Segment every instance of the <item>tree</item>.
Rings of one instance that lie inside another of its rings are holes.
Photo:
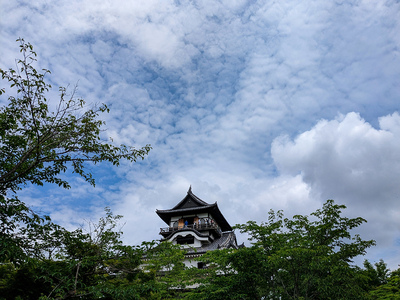
[[[169,242],[151,241],[153,242],[143,242],[141,248],[143,252],[143,258],[140,277],[142,287],[147,287],[147,293],[142,295],[146,299],[176,299],[182,296],[181,290],[185,288],[187,276],[185,272],[185,266],[184,262],[185,256],[185,250],[181,248],[181,245],[175,245]]]
[[[365,268],[364,272],[368,279],[367,286],[370,290],[371,289],[376,287],[387,283],[390,274],[390,270],[387,268],[387,264],[381,259],[381,260],[373,265],[367,260],[364,261],[364,268]]]
[[[6,71],[0,69],[1,77],[11,83],[11,87],[16,89],[17,97],[10,96],[8,105],[0,109],[0,195],[6,196],[7,191],[15,191],[28,182],[41,185],[45,182],[55,183],[66,188],[70,187],[68,182],[58,176],[61,172],[65,172],[70,162],[74,172],[80,175],[93,185],[94,183],[91,173],[85,170],[84,163],[89,161],[95,163],[107,161],[115,165],[119,164],[121,159],[135,161],[139,158],[143,159],[150,149],[149,144],[140,149],[123,145],[118,147],[104,141],[100,138],[101,126],[105,123],[98,119],[99,113],[108,112],[107,105],[90,108],[85,107],[85,100],[75,98],[75,89],[68,97],[66,88],[60,87],[60,99],[55,111],[50,111],[46,94],[52,86],[44,82],[45,74],[50,74],[49,70],[44,69],[42,73],[37,72],[33,65],[36,60],[36,55],[31,44],[25,43],[23,39],[18,39],[23,58],[17,62],[17,70],[10,69]],[[5,93],[4,87],[0,92]]]
[[[189,290],[185,295],[186,299],[212,299],[216,300],[221,299],[261,299],[266,293],[264,292],[265,286],[269,286],[268,278],[264,277],[265,273],[262,267],[262,263],[264,259],[261,249],[249,248],[243,248],[239,249],[225,249],[210,251],[198,258],[201,262],[205,263],[207,267],[203,269],[192,268],[187,271],[188,282],[199,287]]]
[[[49,70],[43,69],[42,73],[37,71],[34,66],[37,56],[31,44],[26,42],[22,39],[18,39],[23,59],[17,60],[17,69],[0,70],[3,80],[8,80],[11,89],[8,104],[0,108],[0,217],[1,221],[0,234],[0,261],[15,260],[22,257],[22,240],[15,237],[15,232],[19,232],[22,226],[40,226],[48,221],[31,210],[14,194],[26,184],[42,185],[46,183],[54,183],[64,188],[70,188],[69,182],[59,175],[71,167],[73,172],[81,176],[88,182],[94,186],[95,182],[90,171],[86,168],[88,161],[96,164],[100,162],[108,162],[118,166],[122,159],[134,162],[138,159],[143,159],[151,148],[149,144],[139,149],[123,145],[117,146],[101,138],[101,126],[105,123],[98,118],[100,114],[109,111],[106,105],[87,107],[84,100],[75,97],[76,87],[69,96],[65,87],[59,87],[60,97],[57,103],[50,103],[46,97],[51,87],[45,80],[45,75],[50,74]],[[6,92],[6,88],[0,88],[0,95]],[[50,106],[56,106],[55,110],[51,110]]]
[[[140,247],[136,247],[123,245],[120,238],[122,233],[118,226],[121,215],[113,215],[110,209],[106,208],[106,216],[101,218],[98,223],[88,222],[89,232],[85,232],[82,228],[70,232],[59,226],[49,223],[41,227],[41,233],[35,228],[31,231],[26,232],[27,240],[29,241],[30,257],[24,264],[17,265],[9,263],[0,268],[0,278],[4,278],[3,283],[0,279],[0,294],[11,295],[11,299],[18,297],[25,299],[37,299],[41,294],[43,299],[63,299],[74,298],[93,299],[118,294],[121,290],[119,283],[126,282],[134,285],[138,289],[133,279],[140,271],[139,267],[143,253]],[[37,233],[36,239],[30,238],[32,233]]]
[[[346,206],[335,204],[333,200],[328,200],[322,207],[309,216],[297,215],[290,219],[284,217],[281,211],[275,212],[271,210],[268,217],[268,221],[260,224],[252,221],[236,226],[241,232],[249,234],[252,246],[245,249],[223,251],[212,251],[200,259],[207,259],[209,267],[205,272],[211,275],[211,281],[204,280],[197,298],[204,299],[218,299],[220,295],[231,293],[231,299],[299,299],[360,299],[366,294],[362,287],[363,275],[359,272],[359,268],[352,265],[352,260],[357,256],[365,254],[367,248],[375,244],[374,240],[363,241],[358,234],[352,235],[354,229],[366,221],[362,217],[352,218],[342,217],[342,211]]]
[[[63,230],[63,236],[62,243],[58,248],[57,255],[49,260],[41,259],[36,268],[41,276],[52,284],[52,291],[46,296],[49,298],[59,298],[64,299],[72,297],[84,297],[91,299],[108,294],[104,291],[113,281],[125,279],[128,275],[138,273],[138,268],[141,262],[142,253],[139,248],[122,244],[121,237],[122,232],[117,227],[122,216],[113,214],[109,208],[105,209],[106,216],[101,218],[98,223],[88,222],[89,232],[85,233],[82,228],[71,232]],[[54,240],[50,238],[50,243],[54,245]]]
[[[373,265],[367,260],[364,261],[364,269],[360,271],[366,277],[365,288],[363,289],[368,290],[367,299],[400,299],[400,269],[393,271],[387,268],[387,264],[381,259],[381,260]]]
[[[398,269],[394,271],[390,273],[390,274],[384,282],[380,285],[371,290],[368,294],[369,298],[367,299],[373,299],[396,300],[400,299],[400,269]]]
[[[26,228],[24,233],[27,238],[26,247],[29,258],[24,263],[18,264],[8,263],[0,264],[0,299],[56,299],[149,299],[176,299],[180,294],[179,288],[183,288],[184,276],[184,251],[177,245],[165,242],[144,242],[139,246],[122,245],[121,237],[122,233],[119,223],[122,216],[113,214],[110,209],[106,208],[104,217],[100,218],[98,222],[88,222],[87,226],[88,230],[80,228],[71,232],[53,223],[49,222],[42,226]],[[7,298],[1,296],[7,294]]]
[[[249,222],[245,225],[237,226],[241,231],[249,234],[254,246],[262,248],[265,254],[265,268],[274,283],[272,292],[278,290],[282,299],[295,299],[301,297],[305,299],[342,299],[359,298],[361,292],[359,288],[357,269],[351,267],[352,259],[359,255],[364,255],[367,249],[376,243],[362,240],[359,235],[352,235],[350,231],[367,221],[361,217],[349,218],[341,216],[342,210],[347,208],[343,205],[336,205],[333,200],[328,200],[322,208],[310,214],[315,219],[311,221],[308,216],[297,215],[290,219],[284,218],[281,212],[275,213],[271,210],[268,222],[259,225],[254,222]]]
[[[118,264],[116,265],[121,267],[114,269],[114,275],[109,277],[111,279],[103,282],[95,287],[97,297],[102,297],[108,299],[159,299],[178,299],[181,294],[179,289],[183,287],[184,277],[184,266],[183,262],[184,256],[184,252],[179,245],[174,245],[167,242],[159,242],[153,241],[151,242],[143,242],[140,247],[135,247],[135,252],[140,259],[140,265],[135,269],[126,269],[123,265],[127,265],[124,260],[122,265]]]

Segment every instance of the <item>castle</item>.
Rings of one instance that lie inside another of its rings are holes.
[[[220,211],[216,202],[212,204],[207,203],[192,193],[191,186],[185,197],[176,205],[172,209],[162,210],[155,210],[158,215],[168,226],[159,230],[162,237],[162,241],[168,241],[174,244],[179,244],[187,250],[185,264],[188,266],[193,266],[192,258],[201,256],[208,251],[220,249],[231,248],[236,249],[240,247],[237,244],[236,236],[228,222]],[[197,268],[203,268],[206,266],[201,262],[197,262]]]

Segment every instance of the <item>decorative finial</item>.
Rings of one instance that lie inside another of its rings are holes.
[[[188,191],[188,193],[192,193],[191,186],[191,184]]]

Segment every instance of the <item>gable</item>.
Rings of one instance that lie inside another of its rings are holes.
[[[192,208],[201,206],[200,204],[191,197],[187,196],[180,204],[179,202],[179,206],[175,207],[175,209],[179,209]]]
[[[195,208],[202,207],[210,205],[192,193],[191,187],[190,187],[185,198],[180,201],[173,209],[173,210],[182,209]]]

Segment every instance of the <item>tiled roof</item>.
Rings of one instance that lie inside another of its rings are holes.
[[[201,253],[205,253],[203,252],[210,251],[219,249],[232,248],[237,249],[239,248],[237,244],[236,237],[235,233],[232,231],[228,232],[224,232],[221,237],[215,240],[210,244],[206,245],[201,246],[203,247],[192,248],[188,249],[188,254]]]

